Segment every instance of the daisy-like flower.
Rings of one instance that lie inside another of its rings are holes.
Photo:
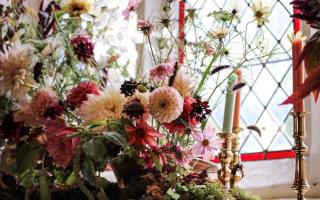
[[[68,13],[73,16],[78,16],[85,13],[89,13],[92,10],[93,6],[93,0],[67,0],[67,2],[65,6],[65,8]]]
[[[40,120],[45,120],[49,116],[51,109],[55,109],[59,104],[59,98],[53,90],[49,88],[43,88],[39,90],[38,90],[35,95],[32,99],[31,102],[30,107],[35,117]]]
[[[173,86],[183,97],[190,96],[194,89],[195,84],[194,81],[194,76],[186,71],[184,67],[180,67],[180,68],[174,80],[172,88]]]
[[[84,123],[87,123],[94,120],[102,120],[106,119],[113,120],[121,119],[125,99],[123,95],[121,95],[119,91],[115,89],[111,88],[109,88],[101,92],[99,96],[93,94],[89,94],[88,96],[88,100],[84,102],[83,102],[78,111],[80,116],[81,116],[84,121]]]
[[[25,95],[35,83],[32,72],[33,63],[32,60],[32,54],[31,49],[27,46],[15,44],[10,50],[4,53],[0,54],[0,95],[6,95],[11,98],[19,99]]]
[[[204,132],[197,131],[193,132],[193,136],[195,140],[195,144],[192,147],[192,152],[195,157],[202,157],[203,159],[208,161],[213,159],[223,142],[223,140],[217,136],[213,128],[209,128],[207,127]]]
[[[160,137],[164,136],[162,135],[155,130],[155,129],[151,127],[142,119],[141,119],[137,121],[136,126],[128,125],[125,126],[125,130],[129,136],[129,143],[132,144],[145,146],[148,145],[153,147],[157,146],[157,144],[155,140],[155,137]]]
[[[264,4],[262,4],[264,3],[260,0],[253,2],[252,8],[254,15],[255,21],[256,19],[257,24],[259,27],[263,25],[267,22],[269,22],[268,18],[271,14],[271,12],[268,6]]]
[[[79,108],[82,104],[83,102],[88,100],[88,99],[87,95],[90,94],[99,95],[100,93],[99,87],[94,83],[92,82],[86,81],[88,82],[82,82],[80,83],[75,87],[71,89],[67,97],[67,102],[70,106]]]
[[[216,30],[212,32],[211,31],[211,36],[212,38],[221,40],[225,38],[227,38],[225,37],[229,34],[230,30],[226,28],[220,28]]]
[[[123,15],[125,20],[128,20],[131,12],[135,12],[138,8],[138,7],[141,2],[141,0],[129,0],[127,8],[122,12],[122,16]]]
[[[172,74],[174,70],[174,64],[172,63],[163,63],[153,67],[150,71],[150,75],[153,79],[160,80],[165,80],[168,76],[172,75]]]
[[[183,105],[184,101],[183,98],[175,88],[171,87],[161,87],[156,89],[150,94],[149,101],[149,111],[152,116],[161,123],[168,123],[178,118],[182,112],[183,110]]]

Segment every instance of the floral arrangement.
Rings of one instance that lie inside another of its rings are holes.
[[[4,146],[16,149],[14,155],[16,162],[11,161],[27,199],[31,195],[39,195],[39,199],[49,199],[54,191],[72,190],[78,187],[87,199],[113,199],[105,189],[106,180],[100,175],[109,165],[113,170],[121,186],[129,185],[137,175],[157,174],[157,178],[149,177],[147,189],[150,199],[161,199],[166,195],[176,195],[190,186],[183,186],[174,181],[162,188],[160,182],[171,179],[178,180],[179,176],[190,178],[190,163],[193,158],[201,158],[208,161],[213,159],[222,143],[213,127],[207,123],[213,108],[210,99],[218,87],[222,87],[228,78],[235,76],[234,71],[250,62],[249,54],[260,52],[261,57],[271,56],[272,52],[260,51],[263,44],[259,36],[249,50],[245,41],[240,57],[227,64],[223,63],[230,53],[232,40],[247,34],[236,29],[240,22],[236,8],[230,11],[214,11],[209,14],[217,23],[217,28],[207,33],[208,37],[195,43],[176,39],[177,32],[174,28],[174,21],[171,17],[174,1],[164,1],[162,8],[163,19],[153,21],[138,20],[136,13],[141,0],[130,0],[125,5],[118,1],[88,0],[34,1],[33,0],[2,2],[0,9],[1,49],[0,60],[0,92],[1,96],[0,131]],[[260,1],[253,3],[254,16],[251,23],[256,22],[258,28],[265,24],[270,13],[267,7]],[[143,70],[142,57],[137,55],[136,44],[140,41],[149,54],[146,59],[154,66],[147,70]],[[228,72],[222,80],[216,82],[207,96],[205,87],[212,76],[218,76],[223,72]],[[232,85],[228,84],[228,89],[231,93],[244,86],[244,82],[233,80]],[[178,48],[185,51],[185,66],[177,62]],[[196,13],[191,7],[186,16],[186,23],[192,23]]]

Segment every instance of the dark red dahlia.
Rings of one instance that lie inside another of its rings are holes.
[[[135,92],[138,87],[138,83],[132,80],[128,80],[130,81],[123,81],[125,82],[121,85],[120,89],[122,94],[123,94],[127,97],[128,96],[132,96]]]
[[[73,48],[74,52],[78,59],[86,63],[87,63],[89,59],[93,56],[94,46],[89,35],[85,34],[81,35],[78,35],[72,38],[71,40],[71,44]]]
[[[200,122],[208,117],[206,116],[211,114],[211,108],[210,110],[208,101],[201,101],[201,99],[202,98],[198,97],[196,98],[196,102],[192,103],[192,109],[190,113],[190,116],[194,118],[199,122]]]
[[[80,83],[75,87],[71,89],[67,97],[67,102],[69,106],[76,107],[76,108],[80,107],[82,103],[88,99],[87,95],[90,94],[99,95],[100,93],[99,87],[95,84],[95,83],[87,81],[89,82],[82,82]]]

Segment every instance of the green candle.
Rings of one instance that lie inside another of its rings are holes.
[[[227,133],[231,133],[232,131],[233,118],[235,101],[235,93],[232,89],[235,84],[237,79],[237,75],[233,73],[234,74],[231,74],[228,80],[228,83],[226,91],[225,109],[224,111],[223,130],[223,132]]]

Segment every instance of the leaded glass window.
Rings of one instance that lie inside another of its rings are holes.
[[[269,5],[272,10],[272,14],[269,18],[269,23],[262,27],[264,40],[269,49],[273,49],[276,53],[269,57],[262,59],[258,59],[259,56],[255,53],[249,56],[253,59],[249,66],[243,66],[242,70],[244,78],[248,85],[242,89],[241,114],[241,127],[245,127],[249,125],[257,125],[262,131],[262,136],[260,137],[254,132],[247,130],[241,133],[240,137],[241,143],[241,147],[240,151],[243,153],[264,152],[288,150],[292,148],[292,121],[290,116],[291,106],[278,106],[292,92],[291,53],[291,44],[287,36],[293,33],[293,23],[290,16],[292,12],[291,0],[270,0]],[[203,29],[209,30],[213,27],[215,22],[207,15],[212,11],[224,9],[230,10],[235,7],[239,11],[239,15],[242,21],[248,21],[252,20],[253,13],[251,7],[253,1],[249,0],[240,0],[236,1],[226,0],[187,0],[186,5],[186,16],[188,13],[188,9],[197,9],[197,15],[193,23],[185,25],[186,42],[194,42],[206,36]],[[214,111],[212,115],[212,119],[216,126],[221,128],[223,116],[224,102],[224,91],[222,86],[215,94],[213,98],[214,105]],[[256,25],[250,24],[248,27],[248,33],[246,37],[248,41],[253,40],[260,32]],[[239,24],[243,28],[247,24]]]

